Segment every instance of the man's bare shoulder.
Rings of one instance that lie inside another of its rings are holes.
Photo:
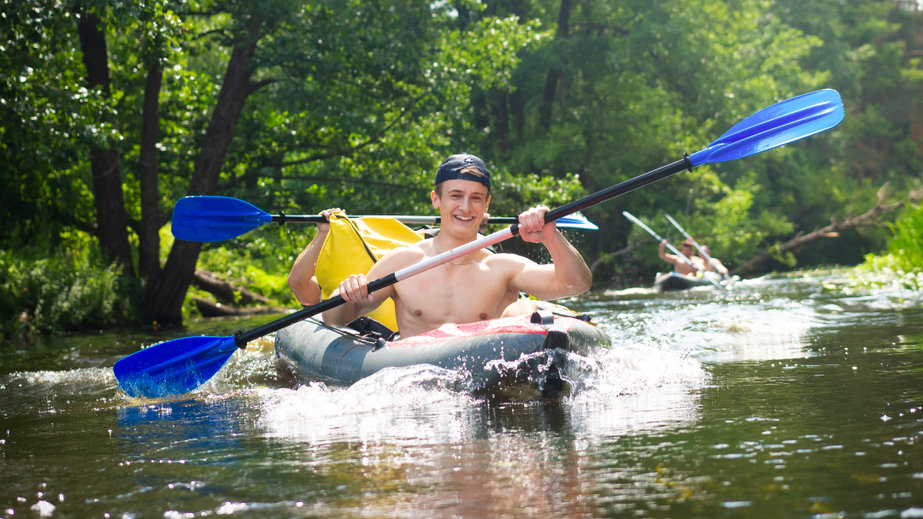
[[[484,260],[493,268],[503,268],[520,269],[524,267],[537,265],[536,263],[527,257],[518,254],[508,253],[490,253]]]
[[[425,243],[431,240],[423,240],[423,241],[408,245],[397,247],[391,250],[379,259],[373,267],[377,270],[388,270],[392,272],[420,262],[427,256],[427,248],[432,246]]]

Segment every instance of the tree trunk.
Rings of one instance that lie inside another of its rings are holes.
[[[543,90],[542,100],[540,108],[540,127],[546,131],[550,129],[552,114],[554,97],[561,74],[561,69],[553,64],[547,74]],[[557,23],[556,39],[561,40],[567,38],[569,31],[569,21],[571,8],[571,4],[570,0],[562,0],[559,11]]]
[[[237,42],[233,48],[221,89],[198,155],[188,193],[192,195],[213,195],[217,189],[221,169],[229,146],[233,138],[235,126],[248,96],[260,86],[250,81],[253,73],[251,60],[255,54],[259,34],[260,20],[256,15],[247,28],[248,37]],[[172,247],[163,270],[149,282],[145,288],[143,309],[147,318],[166,324],[177,324],[182,322],[182,305],[189,286],[193,278],[197,260],[202,244],[177,240]]]
[[[127,219],[123,194],[118,151],[111,148],[91,150],[91,161],[92,183],[97,224],[96,232],[101,248],[111,259],[120,263],[126,273],[130,275],[134,273],[131,250],[128,238]],[[100,88],[105,98],[111,97],[107,46],[105,35],[100,27],[101,21],[95,14],[78,11],[78,32],[89,89]],[[109,113],[99,113],[99,121],[107,121]]]
[[[157,144],[160,126],[159,99],[162,84],[163,70],[159,61],[155,61],[148,70],[143,103],[141,137],[139,160],[140,194],[141,202],[141,225],[139,231],[139,268],[142,281],[145,284],[156,277],[160,270],[159,247],[160,249],[159,232],[161,217],[159,208],[160,198],[158,182],[158,169]]]
[[[200,243],[176,240],[171,250],[163,269],[145,286],[143,307],[142,311],[147,319],[163,324],[173,325],[182,323],[182,306],[186,292],[191,282],[193,273],[202,244]]]

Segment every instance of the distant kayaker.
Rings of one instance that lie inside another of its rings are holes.
[[[446,323],[466,323],[531,312],[536,305],[518,300],[521,291],[538,298],[548,300],[577,295],[591,288],[592,275],[582,256],[556,228],[554,222],[544,223],[547,206],[534,207],[519,215],[519,233],[524,241],[544,244],[552,259],[552,263],[540,264],[519,255],[493,252],[481,249],[372,293],[368,293],[368,282],[475,240],[490,203],[490,173],[483,161],[475,156],[465,153],[449,156],[437,169],[431,200],[433,207],[439,211],[441,219],[440,232],[434,237],[391,251],[379,260],[366,275],[354,274],[342,281],[334,294],[340,294],[347,302],[323,313],[326,324],[345,325],[379,305],[389,296],[393,299],[401,337],[408,337],[435,329]]]
[[[693,254],[693,245],[691,240],[687,239],[680,244],[680,251],[684,257],[677,256],[666,252],[666,240],[662,240],[659,247],[659,257],[668,263],[672,264],[676,273],[687,275],[695,275],[697,272],[707,270],[703,259]]]
[[[318,303],[321,299],[321,289],[315,276],[315,266],[326,238],[330,230],[329,217],[334,213],[339,212],[340,208],[331,208],[320,212],[319,215],[323,217],[325,221],[317,224],[317,231],[314,237],[298,256],[291,269],[288,278],[288,283],[295,296],[302,305],[308,306]]]
[[[704,245],[700,245],[701,249],[698,253],[698,257],[702,259],[705,271],[717,272],[723,276],[728,276],[729,272],[720,260],[711,255],[709,248]]]

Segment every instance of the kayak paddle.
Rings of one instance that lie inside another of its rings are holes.
[[[665,242],[665,240],[639,219],[627,211],[623,211],[623,215],[631,221],[646,231],[659,242]],[[666,241],[665,245],[675,255],[681,257],[687,264],[698,272],[701,270],[694,263],[691,259],[678,250],[673,245]],[[715,286],[719,288],[726,288],[711,278],[705,278]]]
[[[627,211],[623,211],[622,215],[646,231],[659,242],[667,241],[639,219]],[[689,257],[683,254],[670,243],[666,242],[665,246],[673,253],[683,258],[688,265],[700,271],[694,264]]]
[[[200,242],[212,242],[232,239],[271,222],[276,222],[282,225],[289,222],[306,223],[319,223],[325,220],[321,215],[287,215],[283,213],[273,215],[245,201],[230,197],[220,196],[187,196],[178,200],[174,206],[171,227],[174,237],[187,241]],[[558,227],[588,230],[598,230],[597,226],[582,216],[572,215],[557,221]],[[406,224],[439,224],[439,216],[381,215],[376,217],[392,218]],[[512,224],[517,222],[517,217],[489,217],[488,224]],[[359,218],[370,215],[350,217]]]
[[[815,134],[836,126],[845,116],[839,93],[828,89],[805,94],[778,103],[759,111],[740,122],[703,150],[674,162],[547,212],[544,221],[550,222],[617,196],[633,191],[681,171],[701,164],[727,161],[747,157]],[[248,342],[340,305],[344,302],[341,296],[335,296],[249,331],[241,331],[227,337],[188,337],[158,343],[117,361],[112,369],[121,387],[130,396],[159,397],[178,395],[193,390],[212,377],[238,348],[244,348]],[[509,227],[370,282],[368,288],[370,292],[390,286],[402,280],[477,250],[500,242],[518,234],[518,223]]]
[[[668,221],[675,226],[684,237],[691,241],[693,245],[696,249],[717,271],[718,267],[716,263],[711,257],[695,240],[685,229],[668,214],[665,213],[665,216]]]

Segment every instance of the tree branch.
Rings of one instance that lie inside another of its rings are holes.
[[[861,215],[848,218],[840,222],[833,222],[829,225],[815,230],[807,234],[800,234],[785,242],[769,247],[767,252],[762,253],[754,257],[732,270],[731,274],[738,274],[753,271],[761,264],[782,253],[794,250],[821,239],[838,237],[840,232],[860,227],[865,227],[880,224],[882,216],[892,212],[903,206],[903,202],[884,204],[880,200],[876,205]]]
[[[329,148],[300,159],[287,161],[271,158],[255,167],[251,167],[243,174],[228,180],[220,186],[219,191],[243,183],[253,178],[296,179],[300,180],[305,177],[288,177],[276,175],[267,175],[258,173],[266,167],[270,167],[276,170],[298,165],[340,157],[348,157],[360,150],[381,141],[381,137],[387,133],[405,119],[406,114],[411,114],[414,110],[400,110],[400,114],[376,132],[368,139],[353,146],[341,148]],[[317,177],[316,181],[356,183],[361,181],[352,179],[325,177]],[[365,181],[361,183],[397,187],[406,187],[400,184]],[[414,107],[422,103],[427,95],[421,95],[411,102]],[[272,82],[275,80],[267,80],[262,83]],[[281,152],[274,156],[282,156]]]

